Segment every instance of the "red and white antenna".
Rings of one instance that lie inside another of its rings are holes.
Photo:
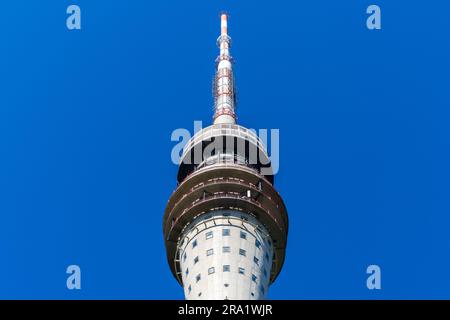
[[[221,34],[217,40],[218,45],[220,49],[220,54],[216,61],[217,61],[217,69],[214,82],[214,99],[215,103],[214,124],[228,123],[232,124],[236,123],[235,105],[236,104],[235,90],[232,67],[232,58],[230,54],[231,39],[228,35],[228,18],[227,14],[221,14]]]

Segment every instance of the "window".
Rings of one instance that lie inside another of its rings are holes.
[[[251,296],[254,297],[254,293],[252,291]]]
[[[256,282],[257,280],[257,276],[253,274],[252,275],[252,281]]]
[[[187,257],[186,251],[183,256],[183,262],[185,262]]]
[[[209,248],[206,252],[207,257],[208,256],[213,255],[214,252],[212,248],[210,250]]]
[[[265,292],[265,291],[263,286],[261,284],[260,288],[260,292],[262,293],[263,296]]]
[[[259,265],[259,260],[255,255],[254,259],[254,263],[257,265]]]
[[[206,232],[206,240],[213,238],[213,231],[208,231],[210,232]]]
[[[222,235],[225,236],[230,236],[230,229],[223,229],[222,231]]]
[[[240,274],[244,275],[245,273],[245,269],[241,267],[240,266],[238,270],[239,274]]]
[[[271,244],[271,240],[269,239],[268,238],[267,242],[270,246]]]
[[[196,282],[199,282],[201,279],[201,274],[198,274],[196,277]]]
[[[230,253],[230,247],[228,246],[224,246],[223,249],[223,253]]]
[[[199,258],[197,255],[194,259],[194,264],[198,263],[199,259]]]
[[[192,244],[192,248],[195,248],[197,245],[197,240],[194,240]]]
[[[246,250],[242,249],[239,249],[239,254],[243,256],[246,256]]]
[[[202,294],[201,291],[198,295],[199,298]]]
[[[208,270],[208,274],[212,274],[215,273],[215,268],[214,267],[210,267]]]
[[[192,289],[191,286],[192,285],[189,285],[188,290],[189,294],[190,293]]]
[[[242,231],[240,233],[240,238],[242,239],[246,239],[247,237],[247,233]]]
[[[267,252],[266,252],[265,256],[266,260],[269,260],[269,256]]]
[[[255,242],[256,247],[259,248],[261,247],[261,245],[260,241],[256,239]]]
[[[189,269],[187,268],[185,272],[186,276],[189,274]]]
[[[264,267],[263,272],[264,276],[267,277],[267,272],[265,268]]]
[[[230,272],[230,265],[223,265],[223,272]]]
[[[229,285],[230,284],[226,283],[225,282],[224,287],[229,287]]]

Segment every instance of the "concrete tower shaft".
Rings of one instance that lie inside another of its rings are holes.
[[[218,40],[220,54],[217,60],[217,68],[214,86],[215,109],[213,125],[198,132],[184,147],[178,171],[178,186],[167,203],[163,220],[163,229],[169,265],[174,276],[184,289],[186,299],[266,299],[269,285],[276,279],[282,268],[284,262],[288,228],[288,216],[283,200],[274,187],[270,160],[266,148],[254,132],[236,124],[234,83],[230,53],[231,40],[228,35],[228,23],[226,15],[221,15],[221,34]]]
[[[270,237],[267,231],[255,217],[243,212],[232,210],[217,210],[210,213],[198,216],[183,233],[183,239],[180,245],[180,254],[181,258],[180,265],[182,281],[185,285],[184,290],[187,299],[264,299],[268,290],[273,254],[273,248]]]

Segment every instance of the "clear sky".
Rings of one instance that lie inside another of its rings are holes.
[[[211,86],[221,10],[229,12],[239,98],[239,123],[250,128],[280,128],[280,169],[275,185],[284,198],[291,219],[286,262],[279,277],[270,290],[269,299],[338,298],[450,298],[450,207],[449,200],[450,94],[449,85],[450,63],[450,4],[446,1],[427,2],[374,0],[242,1],[121,1],[91,0],[3,1],[0,10],[0,298],[93,298],[182,299],[183,293],[167,266],[162,231],[162,216],[168,198],[176,186],[177,167],[171,163],[171,132],[178,127],[193,130],[194,119],[209,124],[212,116]],[[82,269],[82,290],[70,292],[66,287],[66,266],[77,263]],[[370,292],[366,287],[366,267],[372,263],[382,267],[382,290]],[[370,32],[366,27],[366,7],[377,3],[382,9],[382,30]],[[69,4],[78,4],[82,11],[82,31],[69,31],[66,27],[66,9]]]

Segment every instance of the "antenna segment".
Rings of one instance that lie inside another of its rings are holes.
[[[214,103],[215,107],[214,120],[214,124],[236,124],[236,119],[235,108],[236,102],[235,89],[232,65],[233,62],[230,53],[231,39],[228,35],[228,18],[226,14],[221,14],[221,34],[217,40],[218,47],[220,48],[220,54],[217,59],[217,69],[214,81]]]

